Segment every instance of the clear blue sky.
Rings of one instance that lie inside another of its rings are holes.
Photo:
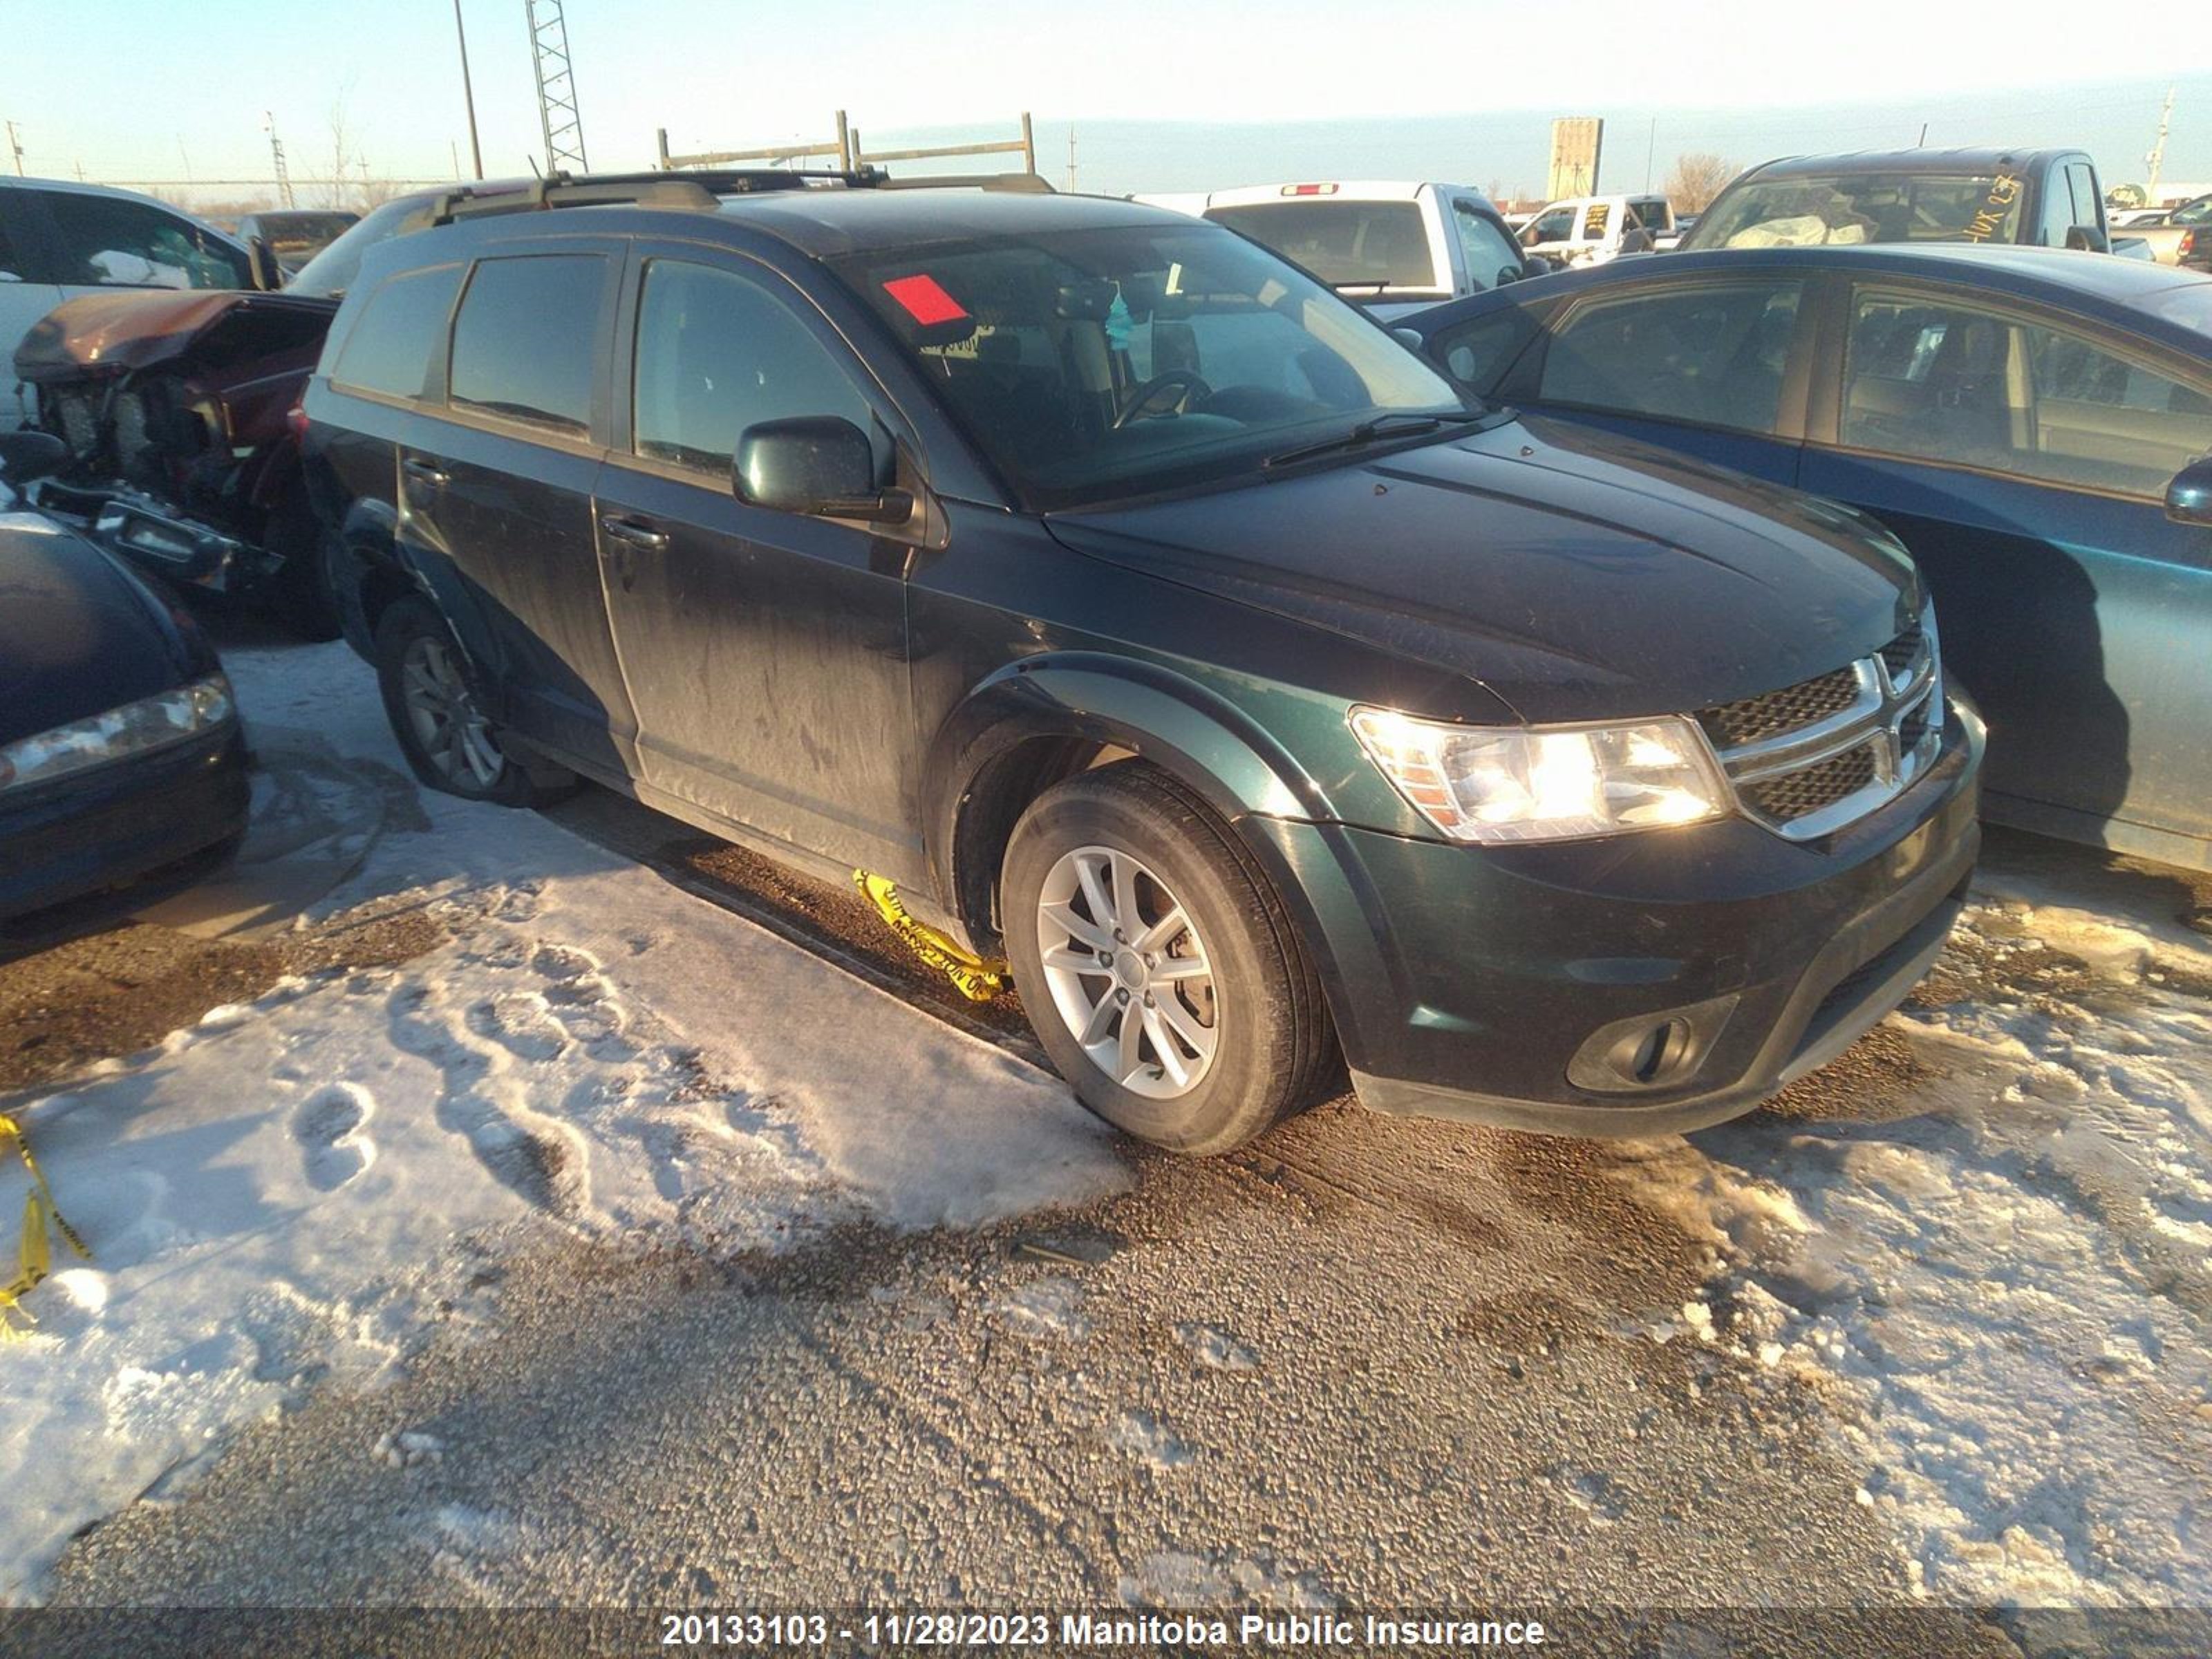
[[[1640,186],[1649,146],[1660,175],[1677,152],[1708,149],[1744,162],[1781,151],[1910,143],[1927,120],[1931,143],[2086,143],[2112,183],[2140,177],[2166,86],[2181,85],[2165,169],[2169,179],[2212,179],[2212,33],[2204,0],[2134,0],[2092,12],[2075,1],[1858,0],[1849,9],[1727,0],[1665,9],[1628,0],[1404,0],[1364,13],[1337,0],[1134,0],[1010,8],[1001,0],[843,1],[817,9],[722,0],[568,0],[590,159],[600,168],[649,165],[660,125],[678,150],[824,139],[841,106],[875,143],[930,141],[946,125],[1035,112],[1044,171],[1059,178],[1073,124],[1084,188],[1183,190],[1296,173],[1417,175],[1540,191],[1549,116],[1589,112],[1607,118],[1607,182]],[[332,109],[344,101],[348,166],[388,177],[443,177],[467,151],[450,0],[0,0],[0,117],[17,121],[30,173],[113,179],[266,178],[265,110],[273,115],[297,176],[331,171]],[[539,143],[523,0],[463,0],[488,171],[523,172]]]

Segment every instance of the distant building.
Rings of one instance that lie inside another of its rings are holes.
[[[1603,125],[1600,117],[1555,118],[1552,126],[1552,151],[1547,186],[1548,200],[1558,200],[1594,193],[1598,187]]]

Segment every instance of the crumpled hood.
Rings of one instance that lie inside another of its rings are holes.
[[[1475,679],[1532,722],[1595,720],[1694,709],[1791,685],[1871,653],[1901,632],[1920,608],[1918,574],[1887,533],[1856,511],[1612,436],[1548,422],[1510,421],[1483,432],[1243,489],[1049,518],[1054,535],[1073,550],[1297,619]]]
[[[212,665],[201,642],[183,638],[177,627],[148,599],[141,583],[84,539],[38,514],[0,507],[0,743],[8,743],[167,690]]]
[[[228,290],[131,290],[84,295],[67,301],[33,326],[16,349],[14,364],[18,378],[33,384],[64,382],[96,374],[125,373],[181,359],[213,331],[234,319],[258,315],[298,318],[307,333],[313,334],[311,319],[321,318],[325,330],[337,307],[335,301],[311,296]]]

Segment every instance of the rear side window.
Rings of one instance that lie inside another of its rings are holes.
[[[762,422],[800,416],[837,416],[878,437],[879,465],[889,459],[869,404],[830,350],[783,301],[751,279],[725,270],[678,260],[656,259],[648,264],[639,313],[635,390],[635,445],[637,453],[727,477],[742,430]]]
[[[525,255],[483,260],[475,269],[453,326],[449,399],[454,404],[579,435],[588,435],[606,264],[601,255]]]
[[[362,313],[348,335],[331,374],[338,386],[406,398],[422,398],[434,349],[443,337],[464,268],[457,264],[404,273],[389,279],[371,295]]]
[[[1754,432],[1773,430],[1798,308],[1799,283],[1778,281],[1733,283],[1701,289],[1676,288],[1578,307],[1553,337],[1545,359],[1540,395],[1544,401]]]
[[[1421,210],[1413,201],[1364,201],[1347,198],[1310,198],[1212,209],[1206,216],[1294,261],[1324,282],[1353,295],[1390,289],[1437,289],[1440,285]]]

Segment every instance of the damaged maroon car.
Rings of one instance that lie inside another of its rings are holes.
[[[344,292],[370,246],[434,222],[457,198],[521,188],[505,182],[420,192],[382,204],[322,250],[282,290],[139,290],[88,295],[64,302],[33,327],[15,352],[15,371],[34,401],[33,423],[66,443],[70,459],[59,473],[33,486],[38,506],[138,567],[189,589],[255,595],[304,637],[331,640],[339,633],[327,550],[304,487],[294,415]],[[255,258],[273,283],[274,259],[259,246]]]

